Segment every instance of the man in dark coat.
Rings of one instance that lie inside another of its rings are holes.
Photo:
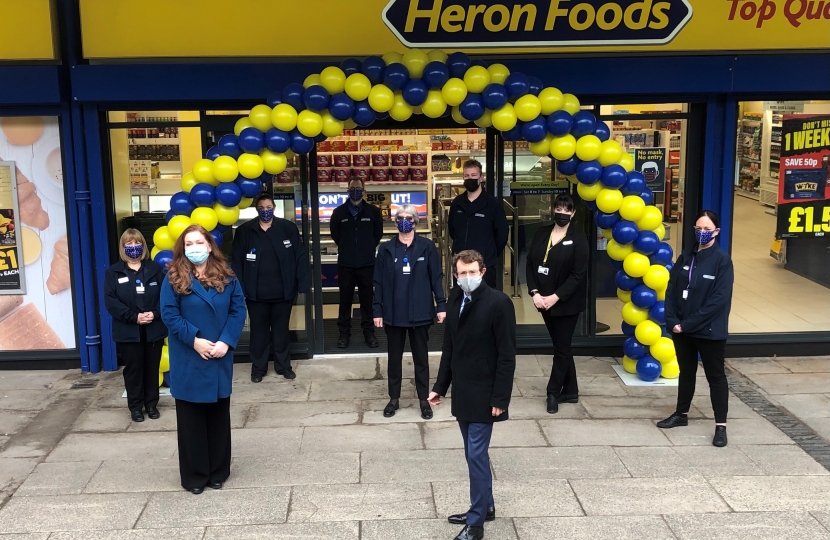
[[[466,525],[455,540],[478,540],[484,537],[483,522],[495,520],[495,513],[488,450],[494,422],[507,420],[515,367],[516,343],[516,322],[513,304],[506,294],[486,286],[481,286],[486,269],[482,255],[475,251],[467,250],[454,255],[453,272],[459,286],[455,288],[448,302],[445,333],[439,370],[436,382],[429,397],[430,404],[437,406],[452,384],[452,413],[458,421],[463,438],[470,479],[470,508],[467,513],[449,516],[449,523]]]

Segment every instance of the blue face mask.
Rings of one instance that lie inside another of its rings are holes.
[[[401,219],[396,221],[397,229],[398,227],[399,232],[404,233],[409,233],[413,231],[414,227],[414,222],[405,219]]]
[[[141,243],[133,245],[125,245],[124,250],[127,257],[131,259],[138,259],[142,256],[144,247]]]
[[[185,249],[185,255],[194,265],[199,265],[205,262],[208,258],[209,254],[207,250],[207,246],[203,245],[194,245]]]
[[[361,200],[365,191],[361,188],[350,188],[348,191],[349,196],[352,201],[357,202]]]
[[[274,213],[274,208],[264,210],[258,209],[257,211],[260,219],[264,222],[269,222],[272,220]]]
[[[695,229],[695,235],[697,242],[701,245],[707,245],[712,241],[715,236],[716,231],[712,231]]]

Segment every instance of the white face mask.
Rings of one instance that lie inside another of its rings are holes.
[[[479,275],[480,276],[473,276],[461,278],[457,279],[457,282],[461,289],[468,294],[470,294],[478,288],[482,282],[483,276]]]

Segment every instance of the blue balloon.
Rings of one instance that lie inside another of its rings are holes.
[[[389,118],[390,116],[388,112],[377,112],[375,113],[377,121],[378,120],[385,120]]]
[[[471,65],[474,66],[480,66],[486,68],[487,68],[489,64],[485,61],[480,59],[477,59],[472,61]]]
[[[431,61],[425,67],[422,76],[423,80],[430,89],[441,89],[449,79],[449,68],[443,62],[437,61]]]
[[[368,56],[363,62],[361,71],[370,81],[374,85],[380,84],[383,80],[383,75],[386,65],[384,60],[378,56]]]
[[[449,70],[449,76],[462,79],[468,68],[472,65],[469,57],[465,54],[461,52],[454,52],[449,55],[446,64]]]
[[[584,203],[588,209],[589,209],[593,212],[599,212],[598,208],[595,201],[584,201]],[[618,261],[611,260],[611,263],[613,267]],[[621,267],[617,269],[621,269],[623,267],[619,266]],[[621,261],[620,264],[622,264]]]
[[[165,217],[165,223],[169,223],[170,220],[177,215],[178,215],[172,208],[166,212]]]
[[[272,108],[277,105],[282,103],[282,91],[277,91],[270,94],[267,98],[267,105]]]
[[[656,250],[653,251],[649,257],[651,264],[654,264],[666,266],[673,262],[673,251],[671,246],[665,242],[660,242]]]
[[[265,147],[265,135],[258,129],[254,127],[250,127],[243,129],[238,138],[238,146],[245,152],[253,154],[257,154]]]
[[[647,187],[644,187],[642,192],[639,195],[647,206],[654,204],[654,198],[653,193],[651,189]]]
[[[625,185],[628,179],[624,168],[620,165],[616,164],[612,164],[604,168],[601,180],[604,187],[611,189],[620,189]]]
[[[529,84],[528,93],[529,93],[537,97],[541,91],[544,87],[542,82],[539,78],[532,76],[528,77]]]
[[[522,128],[524,123],[520,121],[517,121],[517,124],[512,128],[510,130],[501,132],[503,138],[507,141],[519,141],[522,137]]]
[[[290,105],[298,112],[299,112],[305,109],[303,97],[305,90],[302,84],[296,83],[292,83],[284,88],[282,94],[282,103]]]
[[[620,188],[624,195],[640,195],[646,187],[645,177],[640,173],[636,171],[633,171],[627,174],[626,183]]]
[[[631,302],[636,306],[644,309],[648,309],[655,305],[657,298],[656,292],[645,284],[640,284],[631,291]]]
[[[306,154],[312,150],[314,146],[314,142],[313,138],[307,137],[302,134],[296,129],[295,129],[290,132],[291,144],[291,150],[297,155]]]
[[[210,233],[218,247],[221,247],[222,244],[224,239],[223,238],[223,234],[219,232],[214,229],[214,230],[210,231]]]
[[[579,166],[582,162],[575,156],[573,156],[567,160],[561,161],[557,161],[556,164],[557,169],[562,175],[568,176],[576,174]]]
[[[643,380],[648,382],[656,380],[660,375],[662,368],[661,364],[650,355],[645,355],[637,361],[636,368],[637,375]]]
[[[666,265],[666,269],[670,272],[671,272],[674,266],[674,263],[670,263]]]
[[[360,72],[362,65],[361,61],[356,58],[347,58],[340,63],[340,68],[344,73],[347,77],[353,74]]]
[[[238,144],[238,139],[236,135],[232,134],[226,134],[221,137],[218,143],[219,151],[221,155],[229,156],[236,159],[243,153]]]
[[[193,204],[200,207],[212,207],[216,201],[215,190],[212,185],[205,183],[199,183],[192,188],[189,194],[190,199]]]
[[[459,111],[464,118],[471,121],[478,120],[485,113],[485,108],[480,94],[469,93],[459,106]]]
[[[164,273],[167,273],[168,266],[173,260],[173,252],[170,250],[160,250],[156,255],[153,260],[162,267]]]
[[[551,114],[547,119],[547,130],[552,134],[556,136],[563,136],[569,134],[573,126],[573,118],[567,111],[559,110]]]
[[[242,197],[249,198],[255,198],[262,190],[262,181],[258,179],[248,179],[241,176],[234,182],[240,190]]]
[[[487,85],[481,95],[482,100],[486,108],[492,110],[497,110],[504,106],[508,101],[507,89],[502,84],[492,83]]]
[[[584,110],[579,110],[573,117],[574,125],[572,131],[572,133],[576,139],[586,135],[592,134],[596,125],[596,119],[590,111]]]
[[[310,85],[305,91],[303,98],[303,102],[308,109],[319,112],[328,108],[330,98],[330,94],[323,86],[317,85]]]
[[[648,348],[635,339],[637,337],[630,337],[625,340],[623,347],[623,351],[625,355],[632,359],[637,360],[649,353]]]
[[[392,63],[386,66],[383,76],[383,83],[392,90],[395,91],[402,90],[410,78],[408,69],[402,63]]]
[[[642,279],[629,276],[624,270],[618,270],[615,276],[615,283],[618,288],[624,291],[632,291],[638,286],[642,284]]]
[[[610,129],[605,122],[598,121],[594,129],[593,134],[599,138],[601,142],[609,140],[611,133]]]
[[[581,162],[577,167],[576,175],[579,182],[589,185],[596,183],[603,175],[603,168],[597,160]]]
[[[635,250],[647,256],[656,252],[660,245],[660,241],[657,235],[651,231],[641,231],[634,243]]]
[[[221,224],[217,224],[217,226],[212,230],[217,231],[218,231],[224,234],[226,232],[230,229],[230,226],[225,225]]]
[[[649,310],[649,317],[651,320],[659,325],[663,325],[666,323],[665,318],[665,302],[658,300]]]
[[[522,137],[529,142],[538,142],[543,140],[547,135],[547,124],[546,119],[540,115],[536,118],[523,124],[522,129]]]
[[[177,192],[170,198],[170,209],[177,215],[185,215],[189,216],[196,206],[191,201],[190,194],[185,192]]]
[[[325,134],[321,133],[316,136],[312,138],[315,143],[320,143],[324,141],[328,138]]]
[[[352,118],[357,125],[364,127],[371,125],[376,120],[376,114],[369,104],[367,99],[356,103],[355,104],[355,112]]]
[[[290,138],[289,134],[277,128],[271,128],[265,135],[265,143],[267,148],[271,151],[277,153],[283,153],[290,149]]]
[[[338,120],[345,121],[351,118],[354,113],[354,102],[345,92],[331,96],[329,103],[329,111],[332,116]]]
[[[411,106],[418,106],[423,104],[427,97],[429,89],[424,81],[420,79],[410,79],[403,88],[402,95],[403,99]]]
[[[206,158],[212,160],[214,160],[222,154],[220,153],[218,145],[214,145],[207,150],[206,154]]]
[[[602,229],[612,229],[621,219],[619,212],[610,213],[598,212],[595,217],[596,224]]]
[[[217,202],[222,205],[228,207],[232,207],[236,206],[241,202],[242,194],[238,185],[234,182],[221,182],[215,189],[215,194]]]
[[[634,336],[635,328],[635,327],[623,321],[621,324],[621,329],[624,335],[628,336],[629,337]]]
[[[618,244],[625,245],[633,243],[638,237],[638,229],[635,223],[631,221],[621,219],[612,229],[612,234],[613,238]]]
[[[529,80],[527,76],[518,72],[512,72],[506,79],[504,85],[507,88],[509,100],[513,101],[527,94],[529,90]]]

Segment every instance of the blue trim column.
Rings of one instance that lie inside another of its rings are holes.
[[[707,101],[705,137],[704,168],[702,194],[702,209],[713,210],[719,214],[721,223],[720,244],[723,249],[729,251],[731,239],[734,189],[733,185],[736,142],[737,100],[729,95],[720,94],[710,96]]]

